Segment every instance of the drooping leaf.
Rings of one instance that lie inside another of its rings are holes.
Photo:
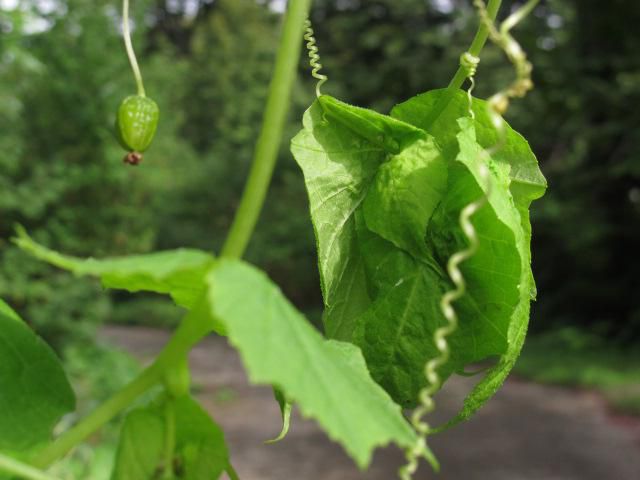
[[[362,469],[369,464],[373,448],[393,442],[404,448],[414,444],[414,433],[402,415],[400,409],[370,377],[363,358],[357,347],[347,343],[325,340],[286,299],[278,288],[262,272],[243,262],[223,259],[219,261],[208,277],[209,299],[213,315],[226,326],[230,343],[239,350],[252,383],[275,385],[285,393],[286,397],[298,405],[303,415],[316,419],[332,439],[340,443]]]
[[[231,469],[228,451],[222,430],[200,406],[189,395],[174,399],[161,398],[152,405],[134,410],[128,414],[122,429],[112,480],[156,480],[166,461],[164,457],[165,437],[167,433],[165,415],[166,401],[174,402],[173,407],[175,414],[175,446],[174,457],[171,462],[176,478],[188,480],[214,480],[220,477],[222,473]]]
[[[18,236],[14,240],[18,246],[35,257],[79,276],[91,276],[100,278],[105,288],[122,289],[132,292],[148,291],[170,295],[177,304],[186,308],[192,308],[204,291],[204,276],[211,266],[214,260],[210,254],[199,250],[185,249],[107,259],[82,259],[61,254],[45,247],[32,240],[22,228],[17,229]]]
[[[326,310],[324,318],[325,330],[329,337],[339,339],[350,339],[353,319],[369,305],[370,301],[366,287],[362,260],[357,248],[354,213],[364,200],[367,189],[374,177],[378,167],[388,155],[383,148],[372,143],[339,123],[325,119],[323,108],[316,101],[304,116],[304,129],[292,140],[292,151],[304,174],[310,201],[311,214],[316,235],[321,283]]]
[[[517,285],[518,289],[518,302],[511,315],[507,333],[507,347],[497,363],[487,371],[484,377],[474,388],[465,400],[463,408],[456,416],[441,428],[447,428],[467,419],[487,402],[501,386],[513,367],[522,349],[529,321],[531,292],[534,288],[530,264],[531,260],[530,248],[531,234],[528,215],[528,206],[520,205],[516,208],[508,203],[508,197],[498,195],[499,189],[491,194],[491,202],[496,204],[501,203],[502,220],[516,235],[514,240],[520,255],[520,273]],[[461,130],[457,137],[460,149],[459,158],[467,163],[477,179],[479,175],[476,168],[469,164],[469,159],[478,158],[482,155],[482,148],[476,141],[474,128],[470,119],[462,119],[458,122]],[[496,262],[503,257],[496,251]],[[519,230],[515,225],[521,226]]]
[[[0,413],[0,450],[18,453],[26,451],[50,440],[53,428],[61,416],[75,409],[75,396],[58,359],[50,347],[31,330],[6,303],[0,300]]]
[[[446,88],[427,92],[395,106],[391,113],[393,117],[423,129],[433,136],[449,158],[454,158],[458,151],[457,136],[459,132],[458,119],[469,116],[469,106],[466,92],[459,90],[452,93],[450,102],[433,124],[429,125],[425,124],[430,112],[442,97],[449,94]],[[508,125],[506,125],[506,137],[500,148],[492,155],[495,161],[510,165],[511,190],[516,202],[526,203],[527,209],[530,202],[542,196],[546,189],[547,183],[539,168],[538,163],[526,140]],[[486,149],[498,145],[499,136],[491,121],[486,101],[473,98],[473,110],[475,114],[475,124],[478,143]]]
[[[520,156],[513,161],[525,173],[513,176],[514,170],[504,157],[494,160],[486,158],[474,139],[475,150],[466,145],[462,155],[455,134],[462,128],[453,119],[448,131],[439,126],[437,142],[445,147],[443,155],[426,133],[412,137],[412,142],[396,142],[402,148],[393,152],[381,151],[380,142],[372,142],[370,133],[361,127],[350,129],[346,127],[353,118],[353,107],[346,107],[341,117],[340,102],[334,101],[328,114],[317,103],[305,114],[304,129],[292,142],[292,150],[305,175],[318,247],[325,306],[324,321],[327,335],[354,342],[361,347],[372,375],[403,406],[415,405],[419,389],[426,383],[423,373],[424,363],[437,354],[433,341],[433,332],[445,321],[438,306],[443,293],[451,287],[445,266],[451,254],[466,247],[467,242],[458,225],[458,217],[462,208],[482,195],[485,188],[478,177],[478,162],[487,161],[492,171],[493,192],[489,204],[472,220],[481,237],[480,250],[462,268],[469,285],[468,294],[456,304],[460,319],[459,329],[449,339],[452,348],[450,360],[440,371],[444,378],[472,362],[512,352],[511,332],[528,312],[528,299],[523,301],[522,290],[530,291],[530,273],[527,205],[544,187],[544,180],[526,183],[526,175],[540,174],[534,157],[520,136],[511,131],[506,142],[521,142],[508,148]],[[390,119],[387,129],[380,126],[388,117],[371,112],[365,118],[375,117],[376,129],[392,138],[397,120]],[[493,141],[488,126],[481,124],[486,143]],[[525,192],[518,202],[514,202],[513,193]],[[512,188],[515,183],[525,185],[519,190]],[[479,119],[489,121],[486,113]]]

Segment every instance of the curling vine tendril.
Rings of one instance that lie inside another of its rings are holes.
[[[329,78],[325,75],[320,73],[320,71],[323,67],[320,61],[319,53],[311,22],[308,18],[305,22],[305,29],[304,40],[307,42],[306,45],[308,51],[308,55],[312,69],[312,77],[318,80],[316,87],[316,93],[317,97],[321,97],[321,87]]]
[[[440,309],[447,323],[435,331],[433,341],[440,354],[425,364],[425,376],[428,384],[419,393],[420,403],[411,416],[411,421],[419,437],[414,447],[406,451],[407,464],[399,470],[401,480],[410,480],[417,469],[419,458],[424,457],[433,467],[435,471],[439,470],[439,463],[428,446],[427,438],[432,431],[429,423],[423,418],[435,409],[433,396],[440,388],[442,383],[438,369],[449,361],[450,349],[447,339],[458,328],[458,318],[453,304],[466,293],[466,283],[459,265],[474,256],[479,249],[479,238],[470,218],[489,201],[492,186],[487,161],[482,161],[479,170],[480,182],[485,186],[483,195],[463,208],[459,217],[459,224],[468,242],[467,248],[452,254],[447,263],[447,272],[455,287],[444,293],[440,302]],[[522,98],[534,87],[531,78],[532,66],[519,44],[510,34],[510,30],[529,14],[540,0],[530,0],[522,7],[511,15],[497,28],[487,12],[486,3],[482,0],[474,0],[474,5],[478,11],[481,20],[488,29],[491,40],[504,51],[516,71],[516,78],[509,86],[490,97],[488,103],[491,120],[498,132],[498,141],[493,147],[483,150],[483,155],[487,157],[501,148],[505,141],[506,132],[502,116],[506,111],[512,98]],[[464,52],[460,58],[460,62],[471,84],[467,91],[469,116],[474,119],[472,92],[475,86],[474,79],[480,59],[469,52]]]
[[[461,212],[459,218],[459,223],[468,241],[468,247],[453,254],[448,261],[447,270],[455,288],[446,292],[442,297],[440,303],[440,309],[446,321],[445,325],[434,331],[433,341],[440,354],[426,363],[424,372],[428,383],[419,393],[420,404],[414,411],[411,417],[412,424],[419,436],[417,444],[406,452],[407,464],[400,469],[400,476],[402,480],[410,480],[417,469],[420,456],[426,458],[435,470],[439,470],[439,465],[435,456],[428,447],[427,438],[431,432],[431,427],[424,417],[435,409],[435,403],[432,396],[441,388],[442,380],[438,372],[439,368],[449,360],[450,354],[450,348],[447,339],[458,328],[458,317],[452,304],[466,293],[466,284],[459,265],[474,255],[478,249],[479,243],[477,233],[470,219],[488,200],[488,191],[482,197],[466,206]],[[472,91],[475,85],[474,78],[480,59],[466,51],[460,58],[460,65],[464,68],[471,85],[467,92],[469,103],[469,113],[471,117],[475,117],[472,107]],[[486,166],[482,164],[480,173],[483,182],[490,188],[489,172]]]

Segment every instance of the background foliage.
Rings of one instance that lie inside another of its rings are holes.
[[[278,2],[246,0],[135,0],[135,38],[148,91],[161,107],[160,131],[141,168],[126,168],[111,129],[119,101],[134,90],[119,31],[119,3],[112,0],[26,0],[16,3],[3,0],[0,23],[0,293],[61,350],[92,336],[96,325],[109,320],[167,324],[177,317],[175,308],[151,296],[134,302],[126,295],[99,295],[99,289],[28,258],[8,242],[15,222],[23,224],[40,241],[71,254],[102,256],[184,246],[218,248],[237,204],[254,145],[270,74],[279,23]],[[530,140],[551,186],[546,196],[533,206],[534,262],[539,294],[532,322],[534,331],[571,323],[619,343],[640,338],[640,305],[635,250],[640,240],[640,148],[634,138],[640,126],[640,39],[634,26],[640,23],[640,4],[622,1],[548,0],[517,31],[535,66],[536,91],[511,109],[508,121]],[[330,77],[326,91],[346,101],[385,112],[394,104],[420,92],[446,85],[478,22],[468,2],[448,0],[317,0],[312,13],[325,68]],[[321,305],[311,225],[302,177],[286,147],[314,93],[305,59],[301,59],[301,75],[273,186],[248,257],[267,269],[298,307],[316,312]],[[511,79],[512,72],[497,49],[488,48],[478,74],[478,96],[486,96]]]

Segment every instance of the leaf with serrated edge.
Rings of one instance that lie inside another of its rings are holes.
[[[61,417],[75,408],[75,399],[74,394],[58,359],[50,347],[31,330],[7,304],[0,300],[0,413],[0,450],[16,453],[24,452],[50,440],[53,428]]]
[[[91,276],[100,278],[105,288],[122,289],[132,292],[148,291],[170,295],[177,304],[186,308],[192,308],[204,291],[204,276],[211,266],[214,260],[213,256],[205,252],[191,249],[185,249],[122,257],[102,259],[82,259],[58,253],[37,243],[30,238],[23,229],[17,229],[18,237],[14,239],[16,244],[34,257],[80,276]]]
[[[332,439],[340,443],[362,469],[368,465],[374,448],[392,442],[402,447],[411,447],[415,441],[415,434],[403,417],[400,409],[370,377],[359,349],[351,344],[324,339],[287,300],[276,285],[272,283],[264,273],[241,261],[221,259],[208,277],[209,299],[213,315],[226,326],[230,343],[239,351],[252,383],[275,385],[298,405],[303,415],[316,419]]]

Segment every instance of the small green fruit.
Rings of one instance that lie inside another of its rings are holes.
[[[123,147],[130,152],[125,158],[124,162],[136,165],[142,160],[142,153],[148,149],[152,141],[156,131],[159,117],[159,109],[156,103],[150,98],[138,95],[134,95],[124,99],[120,105],[118,111],[116,125],[119,140]]]

